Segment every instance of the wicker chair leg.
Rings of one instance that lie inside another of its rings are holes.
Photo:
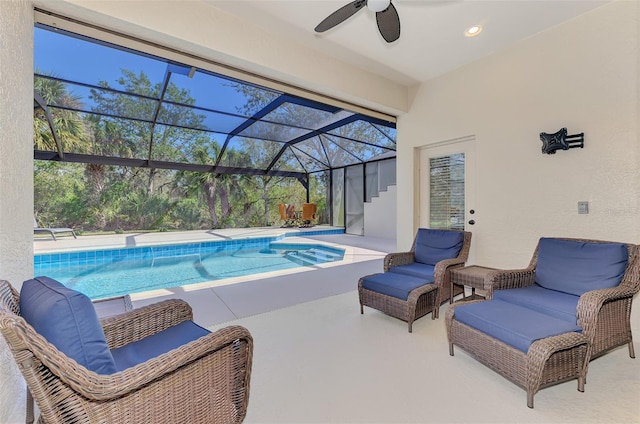
[[[534,397],[534,393],[530,391],[527,391],[527,406],[532,409],[534,408],[534,400],[533,402]]]
[[[592,347],[589,343],[583,364],[582,371],[578,379],[578,390],[582,392],[584,392],[584,386],[587,382],[587,377],[589,364],[591,359],[590,360],[592,353]],[[580,379],[582,379],[582,390],[579,389],[581,389],[580,384]]]
[[[30,424],[34,423],[34,401],[31,393],[29,389],[27,387],[26,392],[26,421],[25,419],[26,424]]]
[[[449,343],[449,352],[450,356],[454,356],[454,347],[453,343]]]
[[[417,302],[416,303],[408,302],[406,305],[405,315],[408,326],[408,332],[412,334],[412,325],[416,318],[416,314]]]
[[[362,303],[360,305],[360,310],[361,314],[364,314],[364,311]]]
[[[629,349],[629,355],[631,358],[635,358],[634,348],[633,345],[633,341],[629,341],[628,345]]]

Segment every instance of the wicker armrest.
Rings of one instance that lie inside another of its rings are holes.
[[[484,288],[486,292],[486,298],[491,299],[495,290],[499,290],[525,287],[533,285],[535,278],[535,269],[531,267],[523,269],[503,270],[492,271],[485,277]]]
[[[582,346],[582,350],[575,353],[581,356],[581,361],[575,365],[582,366],[588,345],[588,340],[584,335],[576,332],[568,332],[536,340],[531,344],[527,353],[528,358],[526,370],[527,376],[526,380],[527,384],[526,390],[535,393],[540,387],[540,383],[543,379],[544,370],[550,357],[555,353],[561,351],[566,351],[577,347]]]
[[[100,375],[81,367],[71,367],[52,361],[47,357],[41,358],[44,365],[53,370],[62,381],[83,397],[93,401],[107,401],[126,395],[168,375],[182,367],[208,355],[223,350],[229,350],[223,356],[227,358],[236,355],[246,360],[248,356],[250,367],[253,345],[253,340],[248,330],[240,326],[229,326],[207,335],[164,354],[125,370],[111,375]],[[207,365],[197,373],[205,373],[214,371],[206,368],[213,368]],[[219,365],[234,368],[221,359]],[[242,361],[238,361],[239,369]]]
[[[617,286],[613,288],[594,290],[585,293],[579,298],[577,309],[578,323],[588,335],[591,331],[595,331],[600,311],[602,307],[605,303],[621,300],[627,300],[631,301],[637,291],[632,287]]]
[[[434,270],[434,281],[439,284],[448,283],[449,279],[445,279],[446,272],[452,269],[464,266],[466,260],[459,258],[454,258],[442,260],[436,263]]]
[[[170,299],[145,306],[114,316],[103,318],[101,322],[109,348],[114,349],[157,333],[185,321],[193,319],[192,309],[187,302],[177,299]]]
[[[451,326],[453,322],[455,314],[455,308],[461,306],[486,301],[485,299],[476,299],[462,302],[454,303],[450,305],[445,312],[445,325],[447,333],[449,340],[451,339]]]
[[[415,260],[414,256],[414,252],[411,251],[407,252],[402,252],[390,253],[385,256],[384,261],[384,272],[388,272],[390,268],[397,266],[406,265],[414,262]]]

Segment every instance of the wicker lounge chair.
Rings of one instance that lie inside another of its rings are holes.
[[[240,423],[244,419],[248,403],[253,344],[251,335],[244,327],[230,326],[212,333],[200,328],[196,331],[208,333],[167,352],[111,374],[93,371],[69,357],[39,333],[20,316],[21,309],[20,296],[6,281],[0,281],[0,328],[25,379],[30,392],[27,402],[27,422],[33,421],[33,407],[29,400],[32,393],[41,413],[39,422],[54,423]],[[108,349],[112,352],[141,340],[158,339],[174,329],[194,328],[191,309],[185,301],[168,300],[103,319],[96,324],[103,327]],[[184,333],[173,331],[173,338],[180,339]]]
[[[368,275],[359,279],[358,288],[361,314],[365,313],[363,306],[368,306],[407,322],[409,332],[412,332],[412,325],[413,321],[432,312],[432,319],[438,318],[440,305],[449,300],[450,286],[449,278],[450,270],[464,265],[468,257],[472,233],[448,230],[419,229],[410,251],[406,252],[390,253],[384,259],[384,273]],[[431,236],[439,239],[439,234],[446,237],[453,236],[461,236],[461,245],[456,256],[443,259],[432,265],[424,267],[428,275],[422,275],[423,268],[420,262],[420,253],[416,259],[416,244],[421,245],[418,240],[423,237],[428,241]],[[409,283],[410,290],[407,297],[390,295],[389,290],[368,289],[367,280],[373,282],[375,286],[398,283]],[[455,285],[456,294],[462,293],[463,288]]]
[[[533,397],[541,388],[571,379],[578,378],[578,390],[583,392],[589,361],[619,346],[628,345],[629,355],[634,358],[630,319],[632,299],[640,287],[640,274],[639,249],[637,245],[615,243],[619,248],[618,257],[608,263],[603,272],[581,271],[579,277],[563,279],[559,282],[564,285],[568,281],[591,284],[611,272],[611,268],[618,267],[614,285],[601,284],[607,288],[588,289],[581,295],[573,293],[572,289],[552,292],[548,300],[575,297],[571,302],[548,303],[540,306],[548,309],[544,316],[554,314],[554,318],[566,319],[557,314],[558,306],[574,314],[572,324],[578,328],[563,333],[535,339],[526,350],[516,347],[487,334],[486,317],[491,315],[496,306],[509,308],[509,298],[519,301],[512,321],[520,321],[533,309],[532,316],[541,311],[536,305],[540,300],[519,296],[534,295],[547,288],[538,280],[548,273],[549,267],[542,269],[539,259],[540,247],[545,239],[541,239],[527,268],[515,270],[499,270],[491,272],[486,278],[484,286],[488,300],[454,304],[446,311],[446,325],[449,342],[449,352],[452,356],[454,345],[461,348],[492,369],[527,391],[527,405],[533,409]],[[479,302],[485,305],[485,325],[467,325],[456,318],[456,311]],[[570,258],[579,261],[563,267],[561,262],[555,264],[561,273],[572,272],[576,265],[580,268],[587,267],[604,255],[584,259],[580,252]],[[584,243],[592,247],[613,243],[596,240],[568,239],[547,239],[564,242],[575,242],[579,249],[585,249]],[[535,331],[541,327],[541,320],[535,320]],[[554,257],[545,252],[545,261]],[[572,310],[566,305],[574,305]]]
[[[590,291],[580,296],[577,311],[579,322],[591,345],[590,360],[594,359],[619,346],[628,345],[629,356],[635,359],[632,337],[630,317],[633,297],[640,289],[640,245],[627,244],[629,258],[627,268],[621,283],[617,287],[606,289]],[[494,291],[533,285],[535,278],[535,273],[539,250],[538,244],[528,267],[522,270],[511,270],[493,273],[485,284],[488,299],[492,298]],[[582,239],[564,239],[593,243],[611,243],[606,241]]]

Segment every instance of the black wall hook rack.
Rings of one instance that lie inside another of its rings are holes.
[[[567,128],[563,128],[555,133],[550,134],[545,132],[540,133],[540,139],[543,143],[542,150],[542,154],[555,154],[558,149],[567,150],[573,148],[584,148],[584,133],[567,135]]]

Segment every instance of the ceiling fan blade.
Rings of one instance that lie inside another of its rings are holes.
[[[366,0],[356,0],[342,7],[334,12],[326,18],[315,27],[315,32],[324,32],[328,30],[341,23],[353,15],[364,6],[366,5]]]
[[[400,35],[400,23],[399,16],[396,9],[392,3],[390,3],[388,8],[380,12],[376,12],[376,19],[379,30],[383,38],[389,43],[396,41]]]

